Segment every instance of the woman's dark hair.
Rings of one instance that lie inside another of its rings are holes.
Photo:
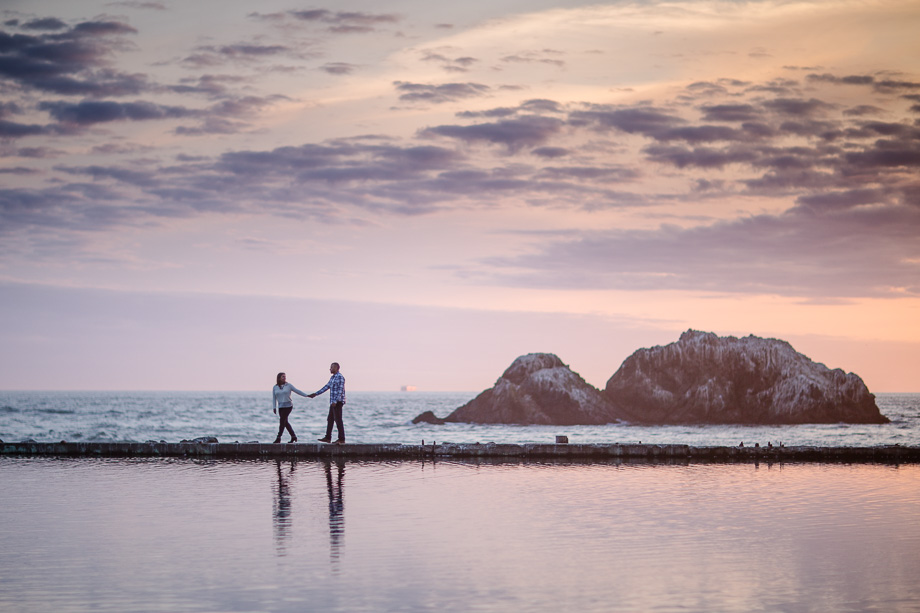
[[[281,377],[285,375],[285,373],[283,372],[279,372],[276,377],[276,385],[280,387],[281,385]]]

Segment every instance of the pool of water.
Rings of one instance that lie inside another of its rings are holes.
[[[727,465],[405,462],[130,460],[26,458],[0,458],[0,611],[315,611],[920,611],[920,467],[840,464]]]

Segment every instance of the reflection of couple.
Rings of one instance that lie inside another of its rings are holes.
[[[335,444],[345,444],[345,437],[343,419],[343,408],[346,401],[345,392],[345,377],[339,372],[340,366],[337,362],[333,362],[330,366],[331,377],[325,386],[313,394],[306,394],[287,382],[285,373],[278,373],[273,391],[273,412],[279,415],[280,419],[279,430],[274,443],[280,443],[285,428],[291,436],[290,443],[297,443],[297,438],[292,427],[289,422],[289,417],[293,409],[291,398],[292,392],[304,397],[313,398],[330,390],[330,406],[327,418],[327,428],[325,436],[317,440],[326,443],[331,442],[333,423],[337,428],[339,437]]]
[[[344,458],[335,458],[337,473],[335,480],[332,474],[332,460],[326,460],[324,464],[329,506],[330,555],[334,562],[339,559],[344,540],[344,493],[343,488],[345,467]],[[277,472],[277,479],[273,512],[276,546],[279,555],[286,555],[286,541],[290,536],[292,503],[289,479],[293,476],[297,464],[295,460],[291,460],[289,469],[285,475],[281,458],[276,460]]]

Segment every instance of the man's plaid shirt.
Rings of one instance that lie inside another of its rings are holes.
[[[321,389],[314,394],[319,395],[330,389],[330,404],[339,403],[337,402],[346,403],[345,386],[345,377],[339,372],[332,375],[328,383]]]

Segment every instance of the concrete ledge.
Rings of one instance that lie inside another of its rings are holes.
[[[912,463],[920,462],[920,447],[885,446],[877,447],[812,447],[806,446],[784,447],[693,447],[686,445],[616,444],[467,444],[447,443],[427,445],[367,444],[328,445],[316,443],[216,443],[194,442],[171,443],[159,442],[69,442],[47,443],[27,441],[16,443],[0,442],[0,456],[106,457],[181,457],[239,459],[284,457],[341,457],[367,459],[470,458],[495,459],[551,459],[581,461],[633,460],[659,462],[823,462]]]

